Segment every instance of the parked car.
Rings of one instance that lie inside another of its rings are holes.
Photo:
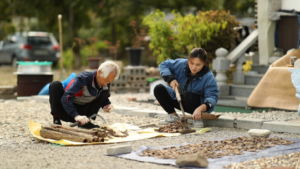
[[[7,40],[0,41],[0,64],[9,64],[16,68],[17,65],[17,61],[49,61],[53,62],[52,66],[56,66],[60,58],[59,47],[58,43],[52,33],[42,32],[36,32],[30,31],[32,32],[26,32],[20,33],[18,32],[11,36],[7,36]]]

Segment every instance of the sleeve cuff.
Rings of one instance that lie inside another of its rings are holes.
[[[176,79],[175,76],[176,75],[169,75],[165,76],[162,76],[164,80],[165,81],[170,84],[170,82],[171,82]]]
[[[207,109],[206,111],[210,111],[208,110],[212,109],[212,104],[209,102],[207,101],[203,103],[206,105]]]

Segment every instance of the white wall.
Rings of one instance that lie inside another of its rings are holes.
[[[291,10],[293,9],[299,12],[300,10],[300,0],[282,0],[281,9],[284,10]]]

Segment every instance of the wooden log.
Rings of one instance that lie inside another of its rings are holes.
[[[77,142],[88,142],[88,140],[84,137],[82,137],[74,135],[67,134],[56,131],[50,130],[43,128],[40,130],[40,134],[42,137],[56,140],[60,140],[63,139],[72,141]]]
[[[106,137],[107,136],[107,132],[102,128],[90,130],[86,129],[73,128],[66,126],[64,126],[53,124],[52,123],[51,127],[58,128],[60,128],[72,131],[83,133],[90,134],[94,136],[102,137]]]
[[[44,129],[45,129],[54,131],[62,133],[62,134],[71,135],[77,136],[81,138],[85,138],[86,142],[92,142],[93,140],[93,136],[92,134],[82,133],[74,131],[68,130],[61,128],[44,127],[41,128]]]
[[[154,124],[144,124],[139,126],[140,128],[149,127],[154,127],[156,125]]]
[[[182,134],[184,134],[196,132],[196,130],[194,129],[179,129],[178,131]]]
[[[84,133],[90,134],[94,134],[92,135],[96,134],[96,132],[92,130],[85,129],[73,128],[66,126],[59,125],[53,124],[51,124],[51,127],[54,128],[59,128],[72,131]]]
[[[214,120],[218,120],[218,118],[222,115],[216,115],[202,112],[201,119]],[[193,116],[191,115],[186,115],[186,119],[193,119]],[[181,119],[183,118],[182,116]]]
[[[202,112],[201,118],[203,119],[212,120],[218,120],[218,118],[222,115],[216,115]]]

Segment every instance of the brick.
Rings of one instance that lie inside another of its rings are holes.
[[[124,67],[124,74],[131,75],[146,75],[146,70],[144,70],[148,67],[146,66],[126,66],[128,67]]]
[[[116,82],[127,82],[128,80],[128,75],[124,74],[120,74],[119,78],[113,81]]]
[[[130,85],[126,82],[122,82],[114,81],[111,83],[111,88],[128,88],[129,86]]]
[[[300,134],[300,124],[296,122],[292,122],[276,121],[270,121],[268,122],[263,122],[262,129],[266,129],[270,130],[274,132],[278,132],[295,133]]]
[[[261,129],[263,122],[268,121],[266,120],[261,119],[245,118],[237,118],[236,122],[237,124],[237,128],[246,129]]]
[[[235,117],[221,116],[220,116],[218,120],[203,120],[204,126],[210,126],[219,127],[223,127],[234,128],[235,122],[236,122],[236,118]]]
[[[138,82],[134,83],[130,83],[129,86],[131,88],[140,88],[138,89],[142,88],[149,89],[150,87],[149,88],[149,83],[145,82]]]
[[[133,148],[129,145],[122,145],[120,146],[110,147],[106,149],[107,155],[111,156],[116,155],[124,154],[129,153],[131,153],[132,149]]]
[[[136,75],[134,76],[128,76],[128,82],[146,82],[147,81],[147,77],[144,75]]]

